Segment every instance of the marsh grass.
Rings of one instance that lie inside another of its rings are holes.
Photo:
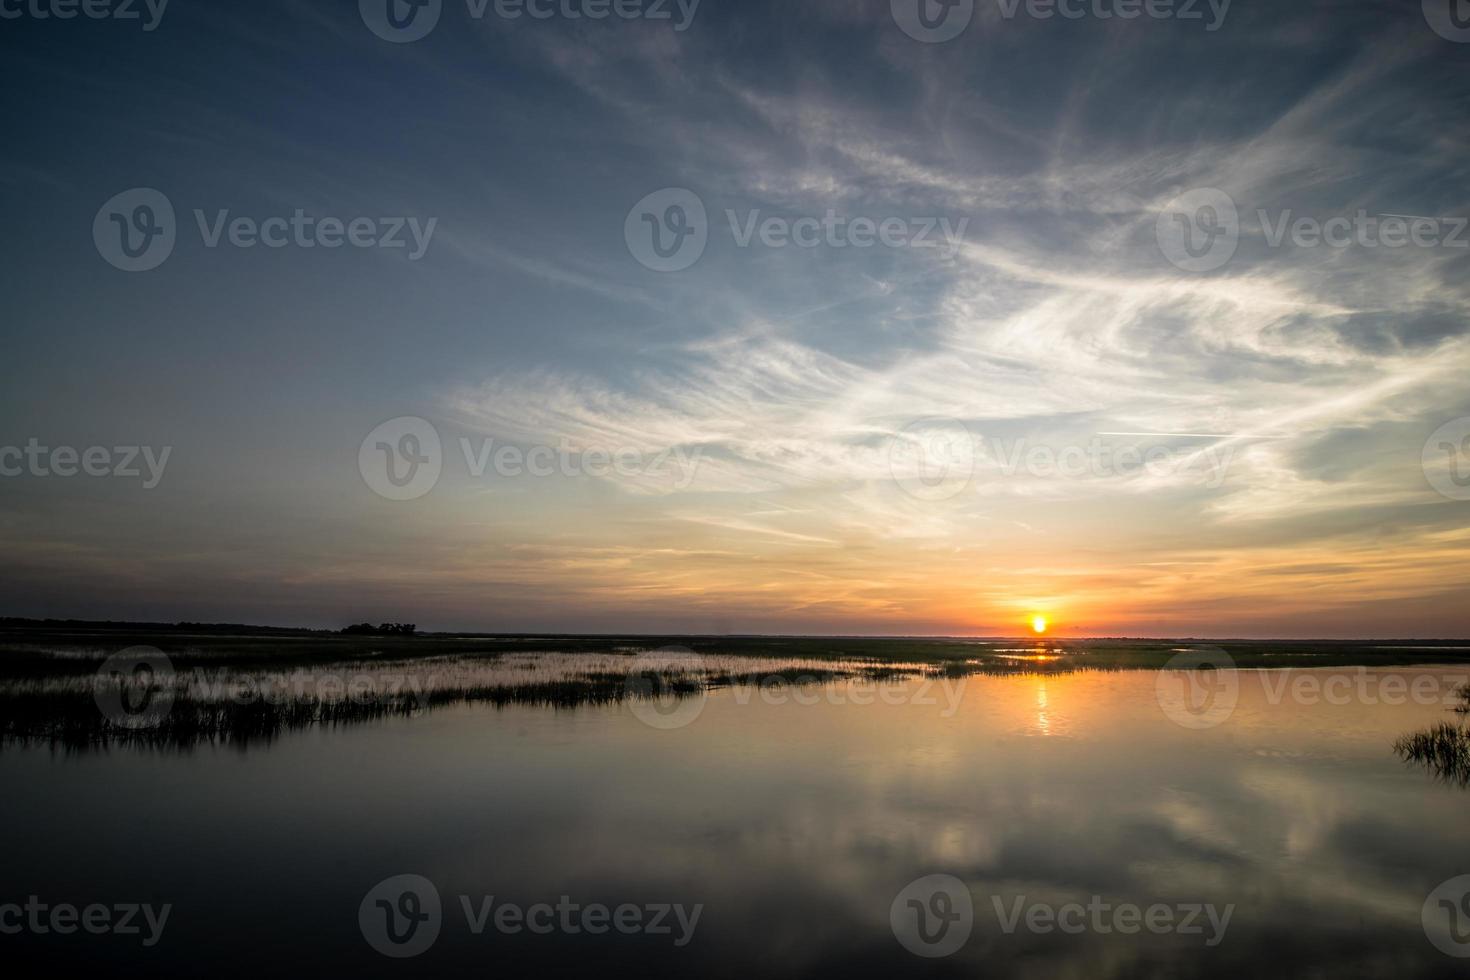
[[[1470,682],[1461,687],[1457,693],[1461,702],[1452,709],[1459,714],[1465,714],[1470,713]]]
[[[1241,667],[1396,665],[1470,660],[1470,648],[1449,643],[1398,648],[1384,645],[1229,641],[1202,645],[1179,640],[984,640],[928,638],[456,636],[370,637],[282,630],[237,633],[188,628],[0,627],[0,743],[40,741],[77,748],[120,743],[187,746],[205,743],[252,744],[301,728],[341,726],[421,713],[457,704],[534,705],[561,710],[648,698],[684,697],[721,688],[901,682],[918,677],[953,679],[970,675],[1057,676],[1080,671],[1158,669],[1183,650],[1199,648],[1225,652]],[[133,695],[167,694],[170,709],[149,728],[112,723],[98,705],[98,693],[129,682],[99,677],[99,668],[108,655],[136,645],[161,649],[174,671],[166,690],[129,690]]]
[[[349,698],[326,698],[314,695],[294,696],[285,700],[221,700],[177,699],[155,725],[136,728],[118,724],[103,715],[91,694],[57,691],[14,697],[11,692],[0,692],[0,739],[21,742],[44,742],[76,749],[106,744],[143,744],[182,748],[205,744],[234,744],[240,746],[269,742],[286,732],[315,727],[338,727],[395,717],[412,718],[431,710],[466,703],[485,703],[501,707],[517,703],[563,708],[620,702],[624,694],[610,685],[602,686],[567,681],[508,686],[472,687]]]
[[[181,748],[204,744],[248,745],[273,740],[285,732],[314,727],[336,727],[395,717],[410,717],[458,704],[527,705],[564,709],[615,704],[631,700],[689,697],[702,691],[741,686],[810,686],[854,679],[871,682],[938,674],[932,664],[683,655],[648,659],[626,652],[597,654],[523,653],[468,656],[442,653],[413,659],[374,657],[273,671],[226,668],[214,660],[140,683],[136,679],[105,676],[75,671],[69,658],[49,676],[33,670],[0,682],[0,742],[43,742],[75,749],[111,744],[140,744]],[[147,725],[112,720],[99,706],[99,695],[120,703],[124,689],[133,705],[168,703]]]
[[[1465,788],[1470,788],[1470,732],[1465,721],[1457,725],[1441,722],[1426,730],[1401,737],[1394,743],[1394,750],[1406,763],[1424,768],[1441,780]],[[1458,689],[1459,702],[1450,709],[1461,715],[1470,714],[1470,683]]]
[[[1440,779],[1463,788],[1470,787],[1470,733],[1462,727],[1442,722],[1429,729],[1400,738],[1395,744],[1394,749],[1406,762],[1423,767]]]

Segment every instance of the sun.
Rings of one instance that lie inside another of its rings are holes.
[[[1046,617],[1041,615],[1034,615],[1031,619],[1031,627],[1034,632],[1038,634],[1044,634],[1048,627],[1048,623]]]

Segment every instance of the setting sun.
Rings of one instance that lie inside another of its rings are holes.
[[[1031,620],[1031,626],[1034,632],[1038,634],[1045,633],[1048,625],[1047,620],[1043,615],[1034,615]]]

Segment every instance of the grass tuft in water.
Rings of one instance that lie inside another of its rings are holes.
[[[1442,722],[1427,730],[1402,737],[1395,744],[1394,749],[1406,762],[1424,767],[1443,780],[1462,787],[1470,787],[1470,733],[1462,727]]]

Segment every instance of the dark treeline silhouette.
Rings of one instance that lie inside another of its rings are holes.
[[[245,624],[178,622],[168,623],[154,622],[69,619],[46,619],[15,617],[0,617],[0,631],[97,632],[167,634],[171,633],[243,636],[264,635],[329,635],[336,631],[289,627],[261,626]]]
[[[406,623],[383,623],[375,627],[368,623],[361,623],[344,628],[340,632],[346,635],[404,636],[413,636],[416,631],[416,624]]]

